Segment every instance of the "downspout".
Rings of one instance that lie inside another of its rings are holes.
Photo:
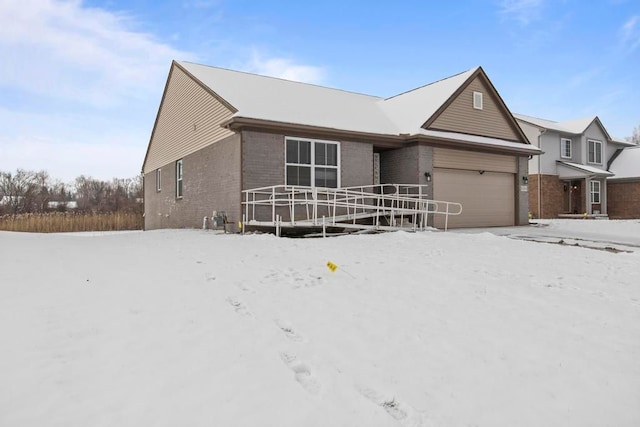
[[[541,159],[541,155],[537,155],[538,165],[538,174],[537,199],[538,215],[538,219],[542,219],[541,200]],[[542,129],[538,137],[538,148],[542,151],[541,143],[542,141],[541,137],[546,131],[546,129]]]

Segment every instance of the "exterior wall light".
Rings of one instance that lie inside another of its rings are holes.
[[[527,185],[528,183],[528,177],[526,176],[522,176],[522,181],[523,185]]]
[[[425,176],[427,182],[431,182],[431,173],[429,172],[425,172],[424,176]]]

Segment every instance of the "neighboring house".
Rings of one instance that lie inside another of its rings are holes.
[[[526,224],[528,211],[527,186],[528,158],[541,152],[531,145],[481,67],[476,68],[390,98],[382,98],[313,85],[190,63],[173,61],[143,164],[145,191],[145,228],[201,227],[203,217],[225,210],[229,222],[235,224],[242,219],[242,190],[275,185],[331,187],[363,186],[381,183],[428,184],[429,197],[438,200],[462,202],[463,214],[450,219],[449,227],[490,226]]]
[[[626,148],[617,156],[613,160],[610,167],[610,171],[616,175],[607,180],[608,193],[609,197],[608,201],[609,215],[612,218],[628,219],[631,218],[640,218],[640,147],[636,146],[631,148]]]
[[[607,180],[614,175],[608,168],[609,163],[622,149],[636,145],[616,138],[612,138],[602,124],[598,117],[590,117],[582,119],[562,122],[556,122],[518,114],[513,115],[532,144],[540,148],[545,154],[532,158],[529,162],[529,205],[533,218],[551,218],[575,215],[606,216],[608,212],[608,195]]]

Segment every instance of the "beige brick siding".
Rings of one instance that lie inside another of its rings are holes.
[[[607,181],[608,207],[608,213],[609,217],[617,219],[625,219],[640,218],[640,181],[630,182],[617,182]]]
[[[161,178],[162,188],[160,192],[156,192],[156,171],[154,170],[144,175],[145,181],[145,229],[172,228],[201,228],[203,216],[211,216],[214,210],[225,211],[235,231],[237,221],[241,219],[240,200],[240,135],[236,134],[184,157],[183,162],[183,199],[176,199],[176,190],[175,161],[161,166]]]

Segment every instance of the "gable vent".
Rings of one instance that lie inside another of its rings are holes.
[[[475,109],[482,110],[483,108],[483,93],[481,92],[475,92],[474,90],[473,95],[473,108]]]

